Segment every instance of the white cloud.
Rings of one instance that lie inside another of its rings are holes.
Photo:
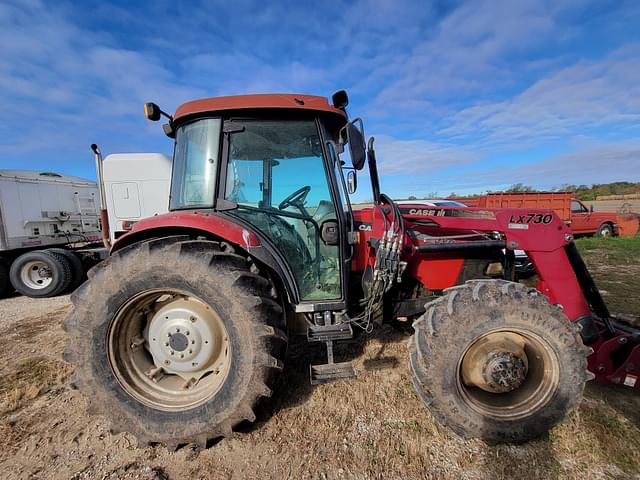
[[[550,34],[553,30],[552,12],[539,1],[466,2],[432,28],[424,28],[422,37],[411,50],[397,57],[392,65],[396,73],[395,78],[380,91],[371,107],[373,111],[418,111],[420,101],[444,97],[454,100],[458,97],[465,97],[472,93],[492,91],[497,84],[509,83],[512,73],[506,55],[524,51]],[[419,102],[413,110],[409,107],[415,102]]]
[[[428,183],[427,189],[443,191],[455,191],[461,193],[470,193],[502,189],[512,184],[521,183],[540,189],[546,189],[558,187],[564,184],[582,184],[605,183],[617,181],[640,181],[640,141],[635,140],[607,143],[590,141],[578,146],[573,152],[551,156],[542,161],[529,163],[524,165],[511,165],[487,168],[476,168],[471,172],[438,176],[435,180],[438,184]]]
[[[582,61],[544,77],[521,93],[506,101],[476,105],[462,110],[452,117],[449,127],[437,132],[444,136],[482,136],[484,141],[508,142],[521,139],[545,139],[549,137],[557,138],[616,123],[640,121],[640,45],[628,45],[600,60]]]
[[[421,140],[402,140],[380,134],[376,139],[375,147],[381,175],[428,175],[452,167],[472,164],[478,160],[478,155],[470,148],[447,144],[443,144]]]

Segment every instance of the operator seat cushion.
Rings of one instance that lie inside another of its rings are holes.
[[[333,204],[329,201],[321,200],[318,205],[317,209],[313,215],[313,218],[320,226],[322,222],[328,219],[336,219],[335,210]]]

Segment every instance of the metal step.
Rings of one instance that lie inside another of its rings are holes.
[[[353,338],[353,329],[349,323],[340,323],[342,324],[323,325],[325,326],[317,325],[309,326],[307,332],[307,337],[308,341],[314,341],[323,342],[349,339]]]
[[[310,374],[311,384],[315,385],[318,384],[324,384],[344,380],[350,380],[356,378],[356,373],[354,368],[352,362],[343,362],[341,363],[332,363],[320,365],[310,365]]]

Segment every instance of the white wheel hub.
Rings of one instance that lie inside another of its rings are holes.
[[[52,281],[52,273],[49,265],[42,261],[30,261],[23,266],[20,272],[20,276],[21,280],[28,288],[36,290],[43,289],[50,285]]]
[[[179,297],[165,305],[152,315],[146,334],[148,349],[152,356],[157,367],[162,367],[165,372],[176,374],[187,380],[197,381],[207,372],[217,373],[228,358],[229,340],[219,319],[210,308],[194,298],[188,297]]]

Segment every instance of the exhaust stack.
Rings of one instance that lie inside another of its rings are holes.
[[[100,214],[102,237],[103,244],[107,249],[111,248],[109,221],[106,205],[106,199],[104,182],[103,177],[103,161],[101,153],[97,145],[92,143],[91,148],[95,155],[97,180],[99,185],[100,207]]]

